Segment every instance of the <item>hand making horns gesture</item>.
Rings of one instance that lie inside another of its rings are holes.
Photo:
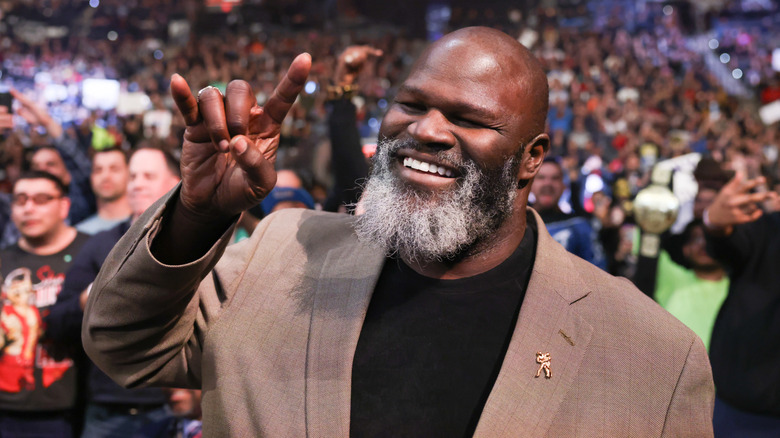
[[[311,67],[311,56],[304,52],[295,58],[284,77],[264,106],[259,106],[250,85],[246,81],[236,80],[229,83],[224,97],[215,87],[206,87],[199,92],[197,98],[193,96],[187,83],[182,76],[174,73],[171,83],[171,93],[186,123],[181,160],[182,182],[180,204],[186,211],[186,215],[202,224],[214,220],[223,221],[260,202],[274,187],[276,180],[274,165],[279,142],[281,124],[305,83]]]

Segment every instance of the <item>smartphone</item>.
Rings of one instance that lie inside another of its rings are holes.
[[[12,111],[13,97],[8,91],[2,91],[4,92],[0,92],[0,106],[4,106],[7,107],[7,113],[11,113]]]

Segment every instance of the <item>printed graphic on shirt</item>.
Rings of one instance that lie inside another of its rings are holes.
[[[69,357],[58,359],[49,354],[47,343],[39,341],[44,331],[39,309],[54,304],[64,279],[64,273],[56,274],[48,264],[36,271],[37,283],[33,285],[31,272],[27,267],[18,268],[10,272],[3,281],[3,304],[0,316],[3,338],[0,344],[3,353],[0,357],[0,391],[11,392],[19,392],[23,390],[35,390],[34,368],[43,370],[41,384],[47,387],[59,380],[73,363]]]
[[[61,252],[50,255],[38,255],[26,252],[16,244],[0,252],[0,376],[0,410],[21,411],[51,411],[71,408],[75,402],[76,386],[76,376],[74,359],[77,343],[58,341],[55,333],[49,333],[46,322],[51,306],[55,304],[65,279],[65,273],[87,236],[79,234],[75,240]]]
[[[35,352],[42,329],[40,314],[34,303],[35,295],[32,284],[30,271],[26,268],[17,268],[9,273],[2,285],[3,305],[0,314],[0,324],[3,334],[0,344],[2,351],[0,358],[0,390],[8,392],[18,392],[24,389],[33,390],[35,385],[33,372],[34,366]]]

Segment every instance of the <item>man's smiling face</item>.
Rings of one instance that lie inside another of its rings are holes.
[[[465,38],[453,37],[436,43],[416,63],[409,77],[400,88],[383,122],[373,170],[363,198],[366,215],[359,219],[358,233],[366,240],[383,244],[406,259],[419,260],[452,260],[469,253],[474,245],[487,238],[512,214],[519,181],[528,177],[521,167],[525,145],[541,132],[538,114],[540,104],[532,102],[533,90],[527,89],[528,81],[527,66],[516,59],[501,62],[502,49],[494,50],[493,41],[481,34]]]
[[[396,139],[407,141],[412,140],[421,147],[417,149],[404,148],[397,151],[394,171],[403,182],[422,190],[442,190],[455,185],[458,177],[462,176],[455,164],[470,160],[480,169],[488,171],[502,168],[507,160],[517,155],[528,140],[529,129],[523,121],[522,100],[528,93],[520,88],[517,78],[509,74],[511,69],[501,65],[494,53],[479,50],[478,43],[456,39],[434,47],[419,60],[409,77],[400,88],[393,103],[384,118],[379,138]]]

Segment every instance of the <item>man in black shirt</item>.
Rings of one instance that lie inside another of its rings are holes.
[[[22,235],[14,245],[0,251],[0,274],[3,278],[2,289],[4,300],[0,314],[0,437],[26,436],[35,437],[71,437],[73,430],[72,411],[76,405],[77,387],[77,349],[70,343],[58,341],[44,321],[61,290],[66,271],[88,237],[66,223],[70,206],[67,186],[54,175],[41,171],[32,171],[23,175],[14,184],[11,212],[13,221]]]
[[[708,252],[729,269],[730,284],[728,294],[716,318],[710,345],[710,353],[717,390],[714,422],[716,436],[763,437],[780,436],[780,325],[780,272],[777,268],[780,257],[780,211],[764,214],[761,208],[761,202],[777,200],[778,196],[775,192],[754,189],[767,183],[765,178],[746,179],[740,172],[720,190],[710,206],[705,210],[703,219],[707,233]]]
[[[383,120],[373,168],[361,201],[366,213],[356,217],[289,208],[271,215],[259,224],[251,239],[224,249],[237,215],[268,194],[276,182],[273,166],[281,121],[304,84],[312,62],[307,54],[297,57],[266,106],[259,108],[247,82],[231,81],[224,98],[215,88],[203,89],[196,100],[182,76],[172,78],[172,93],[188,125],[184,138],[182,186],[136,222],[108,257],[89,298],[82,335],[89,355],[111,376],[127,385],[151,384],[203,387],[204,436],[710,436],[713,387],[706,353],[699,338],[624,280],[616,279],[568,253],[550,237],[526,200],[550,141],[544,131],[548,99],[547,78],[538,61],[512,37],[491,28],[466,28],[449,34],[430,46],[412,68]]]

